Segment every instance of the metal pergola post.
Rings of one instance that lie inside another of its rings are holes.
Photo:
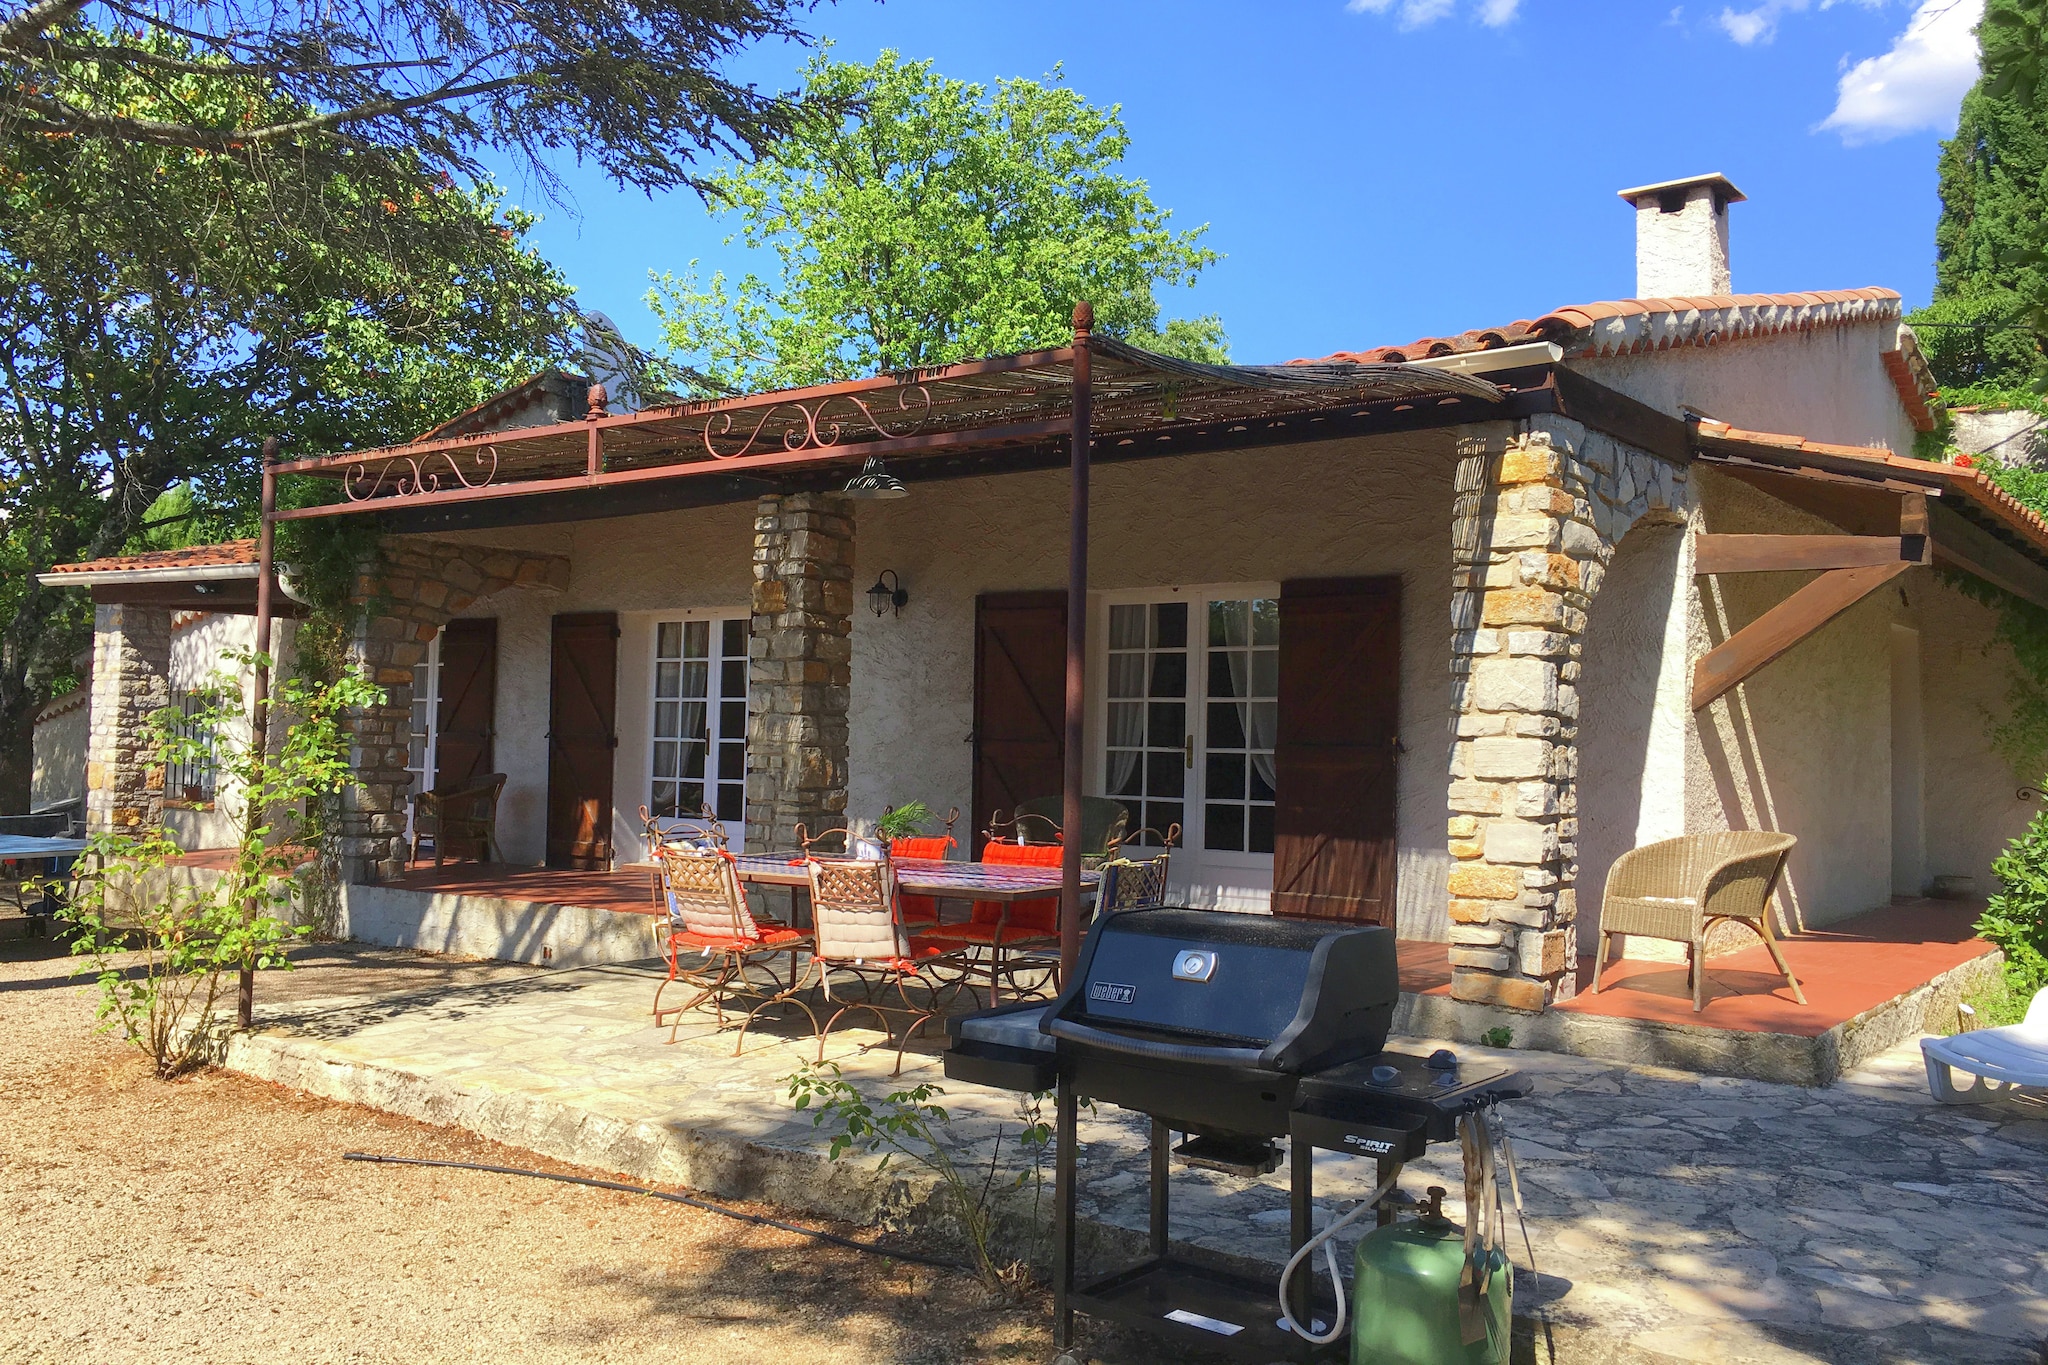
[[[260,526],[258,540],[258,565],[254,677],[252,685],[251,732],[252,751],[260,764],[267,756],[267,734],[271,665],[272,632],[271,628],[275,534],[277,437],[266,438],[261,454]],[[238,1028],[249,1029],[253,1022],[254,963],[245,963],[238,974],[237,1009]],[[259,910],[254,893],[244,903],[245,914],[252,922]],[[261,822],[263,811],[251,808],[246,818]],[[257,793],[245,793],[245,800],[255,799]]]
[[[1073,311],[1073,326],[1069,576],[1066,633],[1064,742],[1063,746],[1062,885],[1060,904],[1061,984],[1071,981],[1080,948],[1083,805],[1083,750],[1089,509],[1089,479],[1092,409],[1090,333],[1093,321],[1092,305],[1084,300]]]

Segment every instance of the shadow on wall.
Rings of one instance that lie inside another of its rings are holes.
[[[1686,594],[1681,591],[1687,529],[1677,523],[1640,523],[1621,540],[1590,605],[1581,655],[1577,756],[1578,870],[1577,877],[1579,954],[1596,952],[1599,906],[1609,868],[1620,855],[1639,845],[1684,834],[1687,643]]]

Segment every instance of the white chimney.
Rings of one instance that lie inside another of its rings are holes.
[[[1637,298],[1661,298],[1731,294],[1732,288],[1729,263],[1728,206],[1747,197],[1719,173],[1624,189],[1618,195],[1635,206],[1637,217]]]

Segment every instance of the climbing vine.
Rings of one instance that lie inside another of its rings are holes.
[[[306,607],[296,632],[294,650],[297,675],[316,684],[334,682],[347,674],[349,644],[375,605],[374,599],[358,591],[359,580],[368,572],[372,577],[380,557],[381,533],[373,517],[321,517],[279,522],[276,554],[278,562],[289,567],[293,593]],[[314,505],[332,497],[331,486],[312,485],[311,481],[287,479],[278,492],[281,507]]]

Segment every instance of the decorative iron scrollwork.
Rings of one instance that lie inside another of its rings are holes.
[[[793,412],[801,416],[801,426],[793,423],[781,433],[781,446],[786,452],[833,448],[856,436],[872,433],[871,439],[896,439],[920,433],[930,419],[934,400],[925,385],[906,385],[895,389],[898,416],[878,417],[866,399],[856,395],[836,395],[810,402],[796,401],[779,402],[761,411],[750,428],[735,434],[735,414],[723,411],[708,418],[701,437],[707,453],[717,459],[734,459],[755,452],[765,428],[780,414],[787,418]],[[741,441],[737,449],[721,449],[719,442],[727,437]]]
[[[445,477],[461,488],[476,489],[491,485],[498,471],[499,457],[493,444],[476,448],[470,460],[470,471],[466,473],[457,455],[464,452],[438,451],[422,456],[397,456],[385,460],[372,477],[367,461],[354,464],[343,476],[343,489],[348,502],[358,502],[380,497],[404,497],[441,491]],[[445,475],[433,466],[437,463],[446,467]]]
[[[2048,800],[2048,795],[2041,788],[2030,786],[2021,786],[2016,791],[2016,799],[2022,801],[2031,801]]]

